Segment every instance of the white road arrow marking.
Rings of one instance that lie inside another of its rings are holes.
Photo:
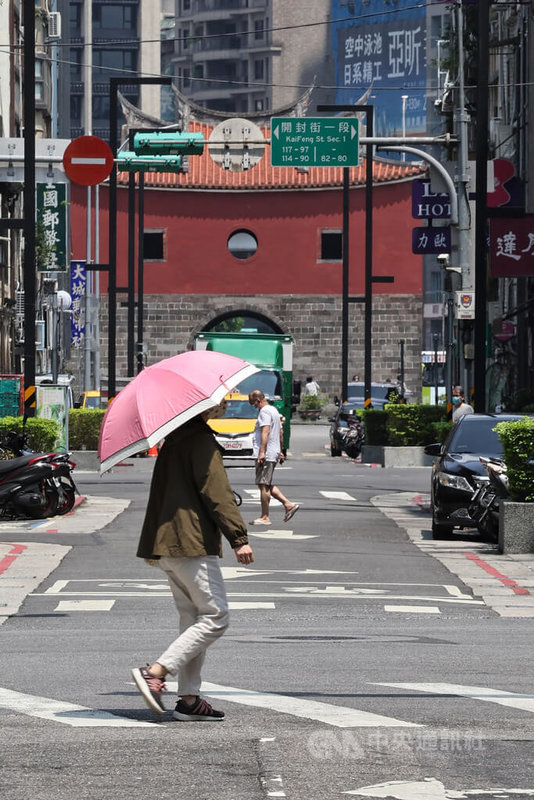
[[[433,777],[420,782],[391,781],[370,786],[363,787],[352,791],[343,792],[343,794],[374,798],[387,798],[393,800],[446,800],[450,796],[446,794],[444,785]]]
[[[343,792],[343,794],[371,798],[386,798],[390,800],[467,800],[481,796],[485,798],[492,797],[496,800],[514,795],[518,795],[522,797],[534,797],[534,789],[500,788],[472,789],[458,790],[448,789],[438,780],[434,778],[427,778],[422,781],[391,781],[364,787],[355,790]]]
[[[156,730],[160,727],[149,722],[144,722],[116,715],[97,709],[93,709],[48,698],[25,694],[0,687],[0,707],[19,713],[77,727],[150,727]]]
[[[480,701],[489,702],[534,713],[534,695],[519,695],[515,693],[483,687],[441,683],[377,683],[377,685],[393,688],[405,689],[427,693],[463,697]]]
[[[364,711],[358,709],[276,694],[266,693],[203,682],[200,690],[212,698],[287,714],[301,718],[312,719],[332,726],[344,728],[375,727],[379,726],[392,727],[407,727],[418,728],[423,726],[413,723]],[[177,682],[166,681],[168,688],[170,692],[177,692]]]

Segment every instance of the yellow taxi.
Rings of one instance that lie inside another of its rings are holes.
[[[252,458],[253,444],[253,433],[258,413],[257,409],[249,404],[248,395],[233,392],[225,396],[226,409],[223,415],[217,418],[208,420],[208,423],[214,432],[217,441],[224,451],[224,456],[242,458]]]

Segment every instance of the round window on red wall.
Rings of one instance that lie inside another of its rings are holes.
[[[258,242],[256,237],[251,231],[244,229],[240,229],[235,231],[229,236],[227,244],[229,252],[236,258],[241,259],[248,259],[256,253],[258,246]]]

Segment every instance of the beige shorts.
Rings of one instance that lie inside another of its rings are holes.
[[[260,464],[256,461],[255,465],[256,473],[255,481],[256,485],[264,485],[271,486],[273,482],[273,474],[277,462],[268,462],[266,461]]]

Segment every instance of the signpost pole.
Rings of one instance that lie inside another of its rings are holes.
[[[365,394],[364,404],[366,408],[371,407],[372,353],[372,267],[373,251],[372,247],[373,223],[373,144],[369,141],[366,145],[366,215],[365,238],[365,322],[364,345],[364,372]],[[347,218],[345,223],[345,199],[343,203],[344,213],[343,238],[344,270],[342,292],[342,395],[343,400],[347,399],[348,391],[347,387],[348,377],[348,338],[349,326],[348,322],[349,296],[349,264],[348,231],[349,216],[347,199]],[[374,109],[372,105],[330,104],[317,106],[317,112],[338,112],[343,111],[362,112],[366,113],[366,136],[371,139],[373,135],[373,113]],[[346,240],[346,250],[347,274],[345,279],[345,238]]]

